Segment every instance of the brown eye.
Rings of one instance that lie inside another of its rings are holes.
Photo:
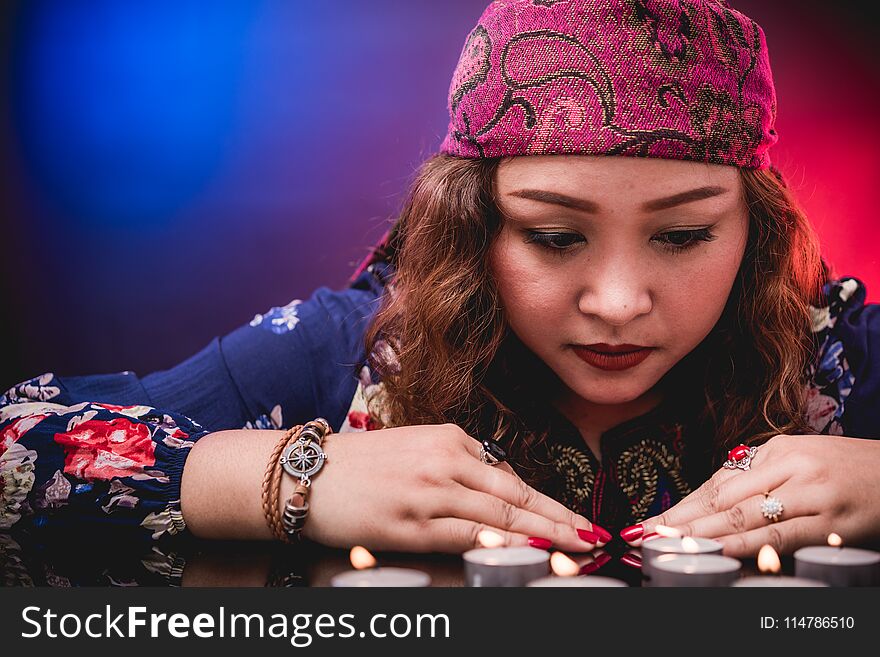
[[[525,240],[526,243],[535,243],[545,248],[559,251],[567,249],[576,244],[584,241],[584,239],[580,234],[567,232],[557,233],[528,231]]]
[[[693,248],[701,242],[709,242],[717,238],[708,227],[694,230],[686,230],[670,231],[657,236],[662,246],[672,253],[681,253]]]
[[[677,246],[683,246],[690,243],[694,238],[693,233],[688,231],[676,231],[665,233],[664,236],[670,244]]]

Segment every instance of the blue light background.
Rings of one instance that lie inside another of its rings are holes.
[[[14,346],[0,364],[0,386],[44,370],[70,374],[132,370],[142,373],[170,366],[267,308],[307,295],[320,284],[340,288],[397,211],[402,193],[420,161],[435,151],[446,129],[446,91],[465,36],[483,8],[481,2],[320,2],[257,0],[232,2],[75,0],[45,1],[6,5],[8,103],[2,115],[3,159],[14,180],[5,201],[4,242],[15,251],[1,263],[5,292],[3,341]]]

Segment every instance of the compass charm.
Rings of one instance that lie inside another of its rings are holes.
[[[286,448],[279,460],[286,472],[301,479],[306,486],[312,475],[316,474],[322,467],[327,457],[318,443],[314,441],[307,441],[299,440]]]

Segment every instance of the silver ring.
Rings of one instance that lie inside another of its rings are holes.
[[[769,492],[764,492],[764,499],[761,503],[761,512],[764,517],[773,522],[778,522],[779,518],[783,514],[784,508],[782,501],[778,498],[770,496]]]
[[[479,458],[485,464],[492,466],[499,464],[501,461],[488,452],[488,451],[485,447],[481,446]]]

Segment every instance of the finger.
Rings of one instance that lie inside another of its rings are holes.
[[[479,461],[480,457],[481,442],[465,433],[461,433],[460,438],[461,444],[465,447],[469,454]]]
[[[487,493],[460,486],[450,490],[441,503],[434,507],[434,516],[439,517],[457,517],[500,528],[513,533],[523,534],[529,538],[540,539],[532,543],[542,544],[541,538],[560,549],[576,552],[589,552],[597,546],[595,540],[586,540],[579,535],[574,527],[564,522],[558,522],[537,513],[523,509],[506,500]],[[586,537],[595,539],[595,535]]]
[[[763,515],[762,506],[766,497],[762,494],[751,496],[720,512],[697,518],[683,524],[672,526],[684,535],[697,536],[711,538],[740,533],[763,527],[773,521]],[[808,516],[818,511],[808,496],[797,494],[793,486],[782,485],[772,496],[784,501],[782,515],[786,520],[802,516]]]
[[[471,549],[483,547],[479,540],[480,531],[488,530],[501,537],[501,546],[528,546],[528,535],[514,532],[466,519],[450,517],[432,519],[425,525],[424,538],[425,543],[421,547],[424,552],[442,552],[458,554]]]
[[[476,462],[467,465],[466,480],[459,478],[460,482],[473,489],[482,490],[532,511],[544,515],[558,522],[568,523],[585,539],[600,547],[604,546],[612,539],[609,532],[555,500],[527,485],[508,463],[504,462],[491,467],[498,472],[509,476],[498,477],[497,474],[486,474],[485,469],[480,467],[486,465],[480,458],[481,444],[466,434],[462,434],[463,443],[468,452],[476,458]],[[480,481],[488,477],[491,488],[487,489]]]
[[[755,557],[762,546],[769,544],[780,554],[788,554],[803,546],[822,543],[827,532],[826,520],[821,515],[811,515],[798,517],[776,523],[772,523],[763,527],[740,533],[720,537],[716,539],[724,545],[723,552],[726,556],[741,557]]]
[[[676,527],[689,524],[699,518],[720,513],[754,495],[779,488],[789,479],[790,473],[785,469],[765,467],[752,469],[728,474],[714,475],[699,488],[670,509],[641,523],[644,529],[642,536],[634,541],[628,541],[629,545],[638,546],[642,538],[654,532],[658,525]]]
[[[599,535],[592,532],[592,523],[581,515],[577,514],[567,507],[530,486],[514,473],[501,470],[496,466],[491,468],[478,461],[472,463],[463,463],[456,479],[464,486],[475,491],[480,491],[501,499],[517,507],[545,517],[554,522],[567,525],[574,530],[588,531],[593,534],[593,544],[600,546],[606,544]]]

